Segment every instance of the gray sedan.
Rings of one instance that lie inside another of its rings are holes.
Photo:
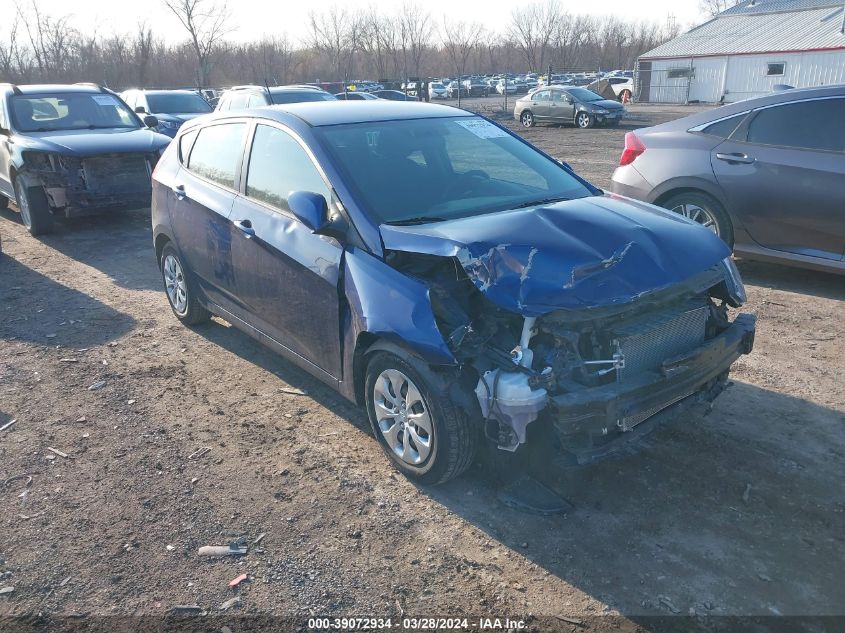
[[[618,102],[605,99],[601,96],[585,88],[569,86],[551,86],[534,91],[515,101],[514,118],[525,127],[532,127],[537,123],[560,123],[572,124],[581,129],[586,129],[598,125],[618,125],[625,112],[625,108]]]
[[[714,231],[740,255],[816,269],[845,273],[845,119],[845,86],[781,91],[627,134],[623,153],[612,180],[613,192],[666,207]]]

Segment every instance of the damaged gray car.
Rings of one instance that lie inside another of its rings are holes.
[[[398,470],[419,481],[436,484],[461,474],[484,444],[501,457],[540,443],[581,464],[697,404],[707,408],[726,386],[731,363],[754,346],[755,317],[731,312],[745,302],[745,289],[726,245],[710,231],[669,211],[602,192],[516,135],[486,119],[446,106],[373,102],[299,104],[214,115],[186,123],[153,174],[153,234],[164,287],[176,318],[195,325],[217,314],[366,408],[374,434]]]
[[[17,204],[23,223],[33,236],[51,232],[54,217],[71,217],[145,207],[149,206],[151,193],[150,177],[157,160],[170,141],[168,137],[151,130],[158,122],[154,116],[147,116],[143,122],[119,97],[107,90],[92,84],[18,86],[0,83],[0,207],[5,207],[11,199]]]

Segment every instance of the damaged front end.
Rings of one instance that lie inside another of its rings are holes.
[[[475,392],[488,437],[502,450],[514,451],[527,440],[530,425],[541,419],[552,430],[562,450],[579,464],[590,461],[625,443],[615,441],[639,435],[691,405],[708,406],[726,386],[730,366],[739,356],[752,351],[756,317],[742,313],[731,322],[728,308],[743,305],[745,297],[741,280],[723,244],[709,243],[708,253],[690,257],[698,271],[681,264],[683,244],[665,250],[643,245],[643,240],[612,239],[600,248],[593,244],[588,257],[547,250],[544,245],[495,244],[461,239],[462,229],[440,228],[451,235],[445,242],[424,229],[420,240],[410,239],[406,226],[394,233],[392,227],[386,231],[387,263],[426,284],[437,326],[455,357],[476,382]],[[650,232],[648,239],[654,245],[658,232]],[[663,267],[678,262],[671,272]],[[654,266],[667,270],[661,277]]]
[[[158,157],[158,153],[119,153],[85,156],[35,151],[25,151],[23,155],[23,165],[18,174],[28,187],[37,186],[43,187],[51,210],[55,214],[72,217],[112,210],[139,208],[149,206],[151,195],[151,174]]]

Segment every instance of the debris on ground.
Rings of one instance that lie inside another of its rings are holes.
[[[69,455],[57,449],[48,446],[47,450],[62,458],[69,458]]]
[[[204,611],[202,607],[198,605],[177,605],[171,608],[171,613],[180,614],[202,614]]]
[[[106,381],[102,380],[94,383],[88,387],[88,390],[91,391],[99,390],[100,389],[106,385]]]
[[[680,609],[677,608],[668,597],[664,596],[659,596],[658,598],[660,603],[662,604],[672,612],[676,614],[680,613]]]
[[[556,618],[565,622],[575,625],[582,625],[583,621],[577,618],[570,617],[566,616],[556,615]]]
[[[229,582],[228,585],[231,588],[235,588],[239,586],[243,582],[248,580],[248,575],[244,573],[245,574],[241,574]]]
[[[211,451],[211,447],[206,446],[199,449],[188,456],[189,460],[197,459],[205,455]]]
[[[300,389],[287,387],[282,387],[284,388],[279,389],[284,393],[292,395],[303,396],[308,396],[307,392]]]
[[[4,486],[7,486],[11,483],[18,480],[26,479],[25,487],[29,487],[32,483],[33,479],[31,475],[24,473],[26,474],[21,474],[13,476],[9,478],[4,481]]]
[[[240,556],[248,553],[248,547],[245,545],[237,543],[233,543],[227,546],[203,546],[198,549],[198,555],[203,556],[210,556],[214,557],[221,556]]]
[[[235,607],[239,607],[241,603],[241,599],[239,595],[235,597],[230,599],[226,601],[219,606],[219,609],[225,611],[231,608]]]
[[[127,400],[127,405],[132,405],[137,401],[134,399],[131,399]]]
[[[257,545],[261,543],[266,536],[266,533],[261,533],[252,543],[253,545]]]
[[[79,362],[77,358],[68,357],[66,358],[62,358],[58,361],[60,362],[65,363],[75,363]]]
[[[17,421],[16,419],[12,419],[12,420],[0,427],[0,432],[4,431],[13,426]]]
[[[0,595],[5,595],[13,593],[15,589],[13,586],[8,586],[6,587],[0,588]]]

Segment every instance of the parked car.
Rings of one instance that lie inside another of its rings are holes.
[[[504,95],[506,91],[508,95],[517,93],[517,86],[515,82],[511,80],[500,79],[495,81],[493,85],[494,90],[499,94]]]
[[[625,112],[624,106],[617,102],[606,99],[585,88],[565,86],[549,86],[519,98],[515,103],[514,116],[524,127],[532,127],[537,123],[568,123],[582,129],[590,128],[596,125],[618,125]]]
[[[138,114],[142,116],[150,114],[156,116],[158,123],[157,130],[170,137],[174,137],[182,123],[195,117],[212,112],[213,108],[197,91],[181,90],[143,90],[133,89],[122,92],[120,96],[124,102]]]
[[[117,95],[92,84],[52,85],[22,85],[0,84],[0,206],[5,207],[11,199],[19,209],[23,223],[33,236],[50,233],[55,216],[69,217],[149,206],[151,193],[150,174],[170,138],[154,131],[158,124],[156,117],[148,114],[142,121]]]
[[[751,314],[730,318],[726,307],[742,305],[745,291],[726,245],[711,232],[666,210],[604,193],[508,130],[471,113],[446,106],[375,101],[343,105],[303,103],[276,109],[222,113],[185,124],[153,174],[153,237],[167,298],[176,317],[189,325],[207,320],[213,312],[274,349],[366,409],[374,434],[398,470],[429,484],[444,481],[466,470],[482,440],[511,452],[527,442],[555,443],[574,459],[586,461],[691,406],[710,403],[725,387],[732,361],[751,350],[755,327]]]
[[[336,99],[340,100],[351,101],[376,100],[380,97],[372,93],[364,92],[355,92],[349,91],[347,92],[341,92],[334,95]]]
[[[372,93],[373,94],[381,99],[393,101],[418,101],[415,97],[408,95],[401,91],[388,89],[384,90],[378,90]]]
[[[741,256],[845,273],[845,114],[845,86],[783,91],[740,102],[650,128],[626,134],[624,151],[612,181],[612,191],[657,204],[690,218],[714,231]]]
[[[448,97],[448,90],[442,83],[438,82],[431,82],[428,87],[429,95],[429,99],[444,99]]]
[[[252,86],[239,86],[226,91],[221,95],[215,111],[224,111],[302,102],[325,101],[335,101],[336,97],[318,87],[299,85],[295,86],[280,86],[274,87]]]

